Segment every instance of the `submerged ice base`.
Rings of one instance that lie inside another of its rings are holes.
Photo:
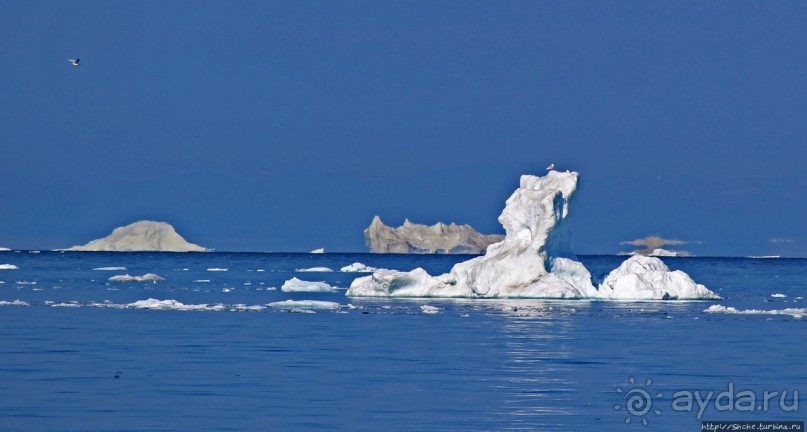
[[[702,285],[696,283],[683,271],[671,271],[656,257],[633,256],[609,274],[597,290],[593,284],[590,273],[576,258],[571,250],[571,236],[567,221],[570,201],[577,187],[578,173],[550,171],[543,177],[525,175],[521,177],[519,188],[508,198],[504,209],[498,219],[507,233],[503,241],[488,246],[485,255],[456,264],[447,275],[431,276],[421,268],[406,272],[391,270],[379,270],[368,276],[354,280],[347,292],[347,296],[368,297],[447,297],[470,298],[518,298],[639,300],[720,299],[717,295]]]

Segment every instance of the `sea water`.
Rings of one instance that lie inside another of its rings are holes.
[[[441,274],[469,256],[438,255],[200,253],[76,253],[11,251],[0,254],[0,299],[0,430],[371,430],[544,430],[549,431],[700,430],[701,420],[804,420],[807,380],[804,365],[807,318],[800,315],[807,292],[807,259],[663,258],[672,269],[681,269],[725,298],[721,301],[641,302],[511,300],[363,299],[343,295],[353,279],[367,273],[339,273],[340,268],[357,261],[373,267],[406,270],[422,267],[432,274]],[[292,277],[336,286],[336,292],[284,292],[279,288]],[[585,256],[580,259],[599,280],[624,259],[616,256]],[[110,276],[157,274],[163,281],[110,282]],[[743,390],[758,397],[753,409],[727,402]],[[686,409],[680,402],[687,394],[705,398],[712,392],[712,401]],[[736,308],[736,313],[705,313],[713,304]],[[784,406],[777,395],[762,407],[763,392],[786,393]],[[335,272],[300,272],[311,267],[328,267]],[[723,393],[722,405],[713,399]]]

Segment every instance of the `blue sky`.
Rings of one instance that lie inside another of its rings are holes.
[[[321,246],[333,251],[365,251],[362,231],[376,213],[390,225],[404,221],[469,223],[483,232],[502,232],[496,219],[522,173],[542,173],[548,163],[581,172],[581,186],[571,213],[577,253],[616,253],[620,242],[653,234],[695,242],[683,247],[699,255],[807,255],[807,144],[807,2],[501,2],[449,1],[185,2],[139,1],[91,2],[7,1],[0,3],[0,83],[0,247],[59,249],[106,235],[115,227],[141,219],[167,220],[189,240],[218,250],[307,251]],[[83,66],[73,69],[66,59],[78,56]]]

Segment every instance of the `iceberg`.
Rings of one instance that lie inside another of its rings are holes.
[[[672,271],[658,258],[639,255],[634,255],[608,274],[601,285],[598,293],[601,297],[610,299],[641,300],[663,300],[720,299],[720,297],[702,285],[696,283],[685,273],[681,271]]]
[[[204,252],[209,250],[201,246],[187,242],[184,238],[177,233],[173,226],[165,222],[145,221],[139,221],[126,226],[117,228],[108,236],[92,241],[82,246],[74,246],[65,250],[70,251],[105,251],[124,252],[147,251],[172,252]]]
[[[19,268],[15,265],[11,264],[0,264],[0,270],[15,270]]]
[[[347,266],[342,267],[339,272],[373,272],[377,270],[376,268],[368,266],[364,264],[359,262],[355,262]]]
[[[469,254],[479,254],[490,244],[501,241],[504,236],[498,235],[482,235],[469,225],[446,224],[439,222],[431,226],[411,223],[407,218],[402,226],[396,228],[385,225],[381,220],[379,216],[375,216],[370,225],[364,232],[366,243],[374,253],[423,253],[427,254],[442,253]]]
[[[6,252],[11,251],[11,249],[3,247],[0,247],[0,252]]]
[[[125,267],[99,267],[97,268],[93,268],[94,271],[124,271],[128,269]]]
[[[321,254],[325,253],[325,249],[323,248],[318,248],[311,251],[309,252],[312,254]]]
[[[132,276],[128,274],[122,275],[116,275],[109,278],[108,281],[113,282],[143,282],[150,281],[154,283],[165,280],[165,279],[156,274],[150,273],[140,276]]]
[[[304,281],[294,277],[292,279],[285,281],[281,288],[282,292],[335,292],[337,289],[324,282],[314,282]]]
[[[391,270],[379,270],[368,276],[355,279],[346,294],[358,297],[452,297],[475,298],[519,298],[631,300],[715,299],[720,298],[704,286],[696,283],[682,271],[671,271],[657,258],[632,256],[609,275],[597,290],[592,282],[590,272],[577,260],[571,249],[571,236],[568,224],[569,205],[578,183],[578,173],[551,171],[542,177],[527,175],[521,176],[518,189],[508,198],[504,209],[498,219],[506,233],[503,240],[488,246],[485,255],[456,264],[449,273],[434,277],[421,268],[406,272]]]

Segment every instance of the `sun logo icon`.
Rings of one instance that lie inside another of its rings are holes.
[[[640,419],[644,426],[648,426],[648,421],[647,417],[651,412],[657,416],[661,414],[660,410],[652,408],[654,399],[658,399],[663,398],[663,394],[659,391],[653,396],[649,387],[652,385],[652,379],[647,379],[643,385],[637,384],[634,377],[629,377],[630,388],[624,391],[622,387],[616,387],[616,392],[620,394],[624,394],[624,405],[618,404],[614,405],[614,411],[626,410],[627,414],[625,418],[625,423],[629,424],[635,419]]]

